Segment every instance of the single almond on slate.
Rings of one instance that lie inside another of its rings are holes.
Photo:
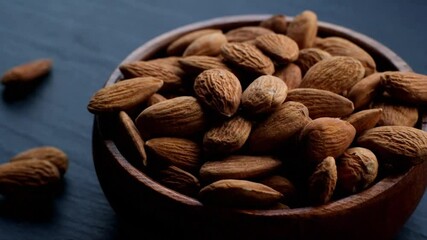
[[[337,189],[343,192],[348,194],[352,194],[360,191],[368,187],[376,178],[378,174],[378,162],[376,157],[374,153],[368,149],[359,147],[354,147],[346,150],[336,161],[338,178],[337,185]]]
[[[235,114],[239,106],[242,93],[242,88],[239,79],[231,72],[227,70],[221,69],[211,69],[204,71],[196,77],[193,88],[195,94],[198,98],[202,102],[216,112],[222,115],[229,117]]]
[[[235,28],[225,33],[226,39],[227,37],[228,42],[242,42],[254,40],[257,37],[266,34],[275,33],[271,30],[263,27],[257,26],[245,26],[241,27]]]
[[[367,148],[374,152],[379,160],[390,162],[396,166],[406,166],[421,163],[427,160],[427,133],[422,130],[413,127],[403,126],[380,126],[368,130],[356,140],[359,146]]]
[[[30,160],[24,160],[20,161],[16,161],[5,163],[0,165],[0,194],[7,196],[21,196],[36,193],[42,193],[47,191],[61,180],[61,175],[57,167],[52,163],[47,160],[40,160],[36,161]]]
[[[238,150],[243,146],[247,139],[251,131],[252,123],[240,116],[235,116],[235,117],[228,119],[224,121],[220,124],[209,129],[205,134],[203,140],[203,148],[205,152],[212,154],[229,154]]]
[[[191,73],[195,74],[199,74],[205,70],[214,69],[221,69],[230,70],[222,60],[222,59],[218,57],[208,56],[187,56],[187,57],[180,59],[179,62],[184,70]]]
[[[289,90],[299,87],[301,83],[302,79],[302,75],[301,70],[299,66],[293,63],[289,63],[281,68],[276,69],[276,71],[273,75],[280,78],[281,79],[285,82]]]
[[[222,55],[224,59],[234,65],[247,71],[261,75],[272,75],[274,72],[274,65],[271,59],[262,53],[258,48],[251,44],[247,43],[227,43],[222,46]]]
[[[15,66],[5,72],[1,78],[2,84],[6,86],[11,85],[26,84],[35,81],[51,72],[52,64],[52,59],[37,59],[32,61],[24,63],[20,65]]]
[[[257,125],[253,126],[252,131],[247,141],[248,151],[256,153],[267,153],[283,145],[288,140],[296,134],[310,121],[308,109],[301,103],[290,101],[284,103],[264,120],[259,122]]]
[[[183,83],[182,78],[184,74],[183,70],[177,67],[170,65],[165,65],[157,62],[141,61],[136,61],[134,62],[122,64],[119,68],[123,75],[125,79],[135,78],[140,77],[153,77],[162,80],[164,83],[161,90],[174,90],[177,88],[181,87]]]
[[[374,73],[357,82],[349,91],[347,96],[353,103],[356,110],[367,108],[374,98],[379,93],[380,87],[381,75],[384,73]]]
[[[385,72],[381,77],[381,85],[392,97],[408,103],[419,104],[427,105],[427,75],[420,74],[411,72]]]
[[[138,160],[139,161],[134,164],[138,167],[143,166],[147,166],[147,157],[145,149],[145,144],[143,139],[142,139],[138,129],[136,127],[134,122],[125,111],[120,111],[119,116],[119,121],[124,131],[122,131],[127,141],[126,144],[134,147],[138,155]]]
[[[367,76],[376,72],[376,64],[374,60],[370,55],[370,54],[360,47],[354,43],[346,39],[339,37],[326,37],[315,42],[314,47],[324,50],[328,52],[333,56],[348,56],[357,59],[361,62],[365,69],[365,75]]]
[[[129,110],[141,104],[157,91],[163,86],[163,81],[157,78],[151,77],[140,77],[117,82],[99,90],[92,96],[87,107],[89,112],[93,113],[112,112],[117,112],[123,110]]]
[[[201,180],[208,182],[216,181],[222,179],[247,179],[264,176],[272,173],[276,171],[281,167],[282,163],[281,161],[270,156],[260,156],[238,155],[231,155],[220,160],[208,161],[203,164],[200,169],[199,175]]]
[[[156,174],[156,180],[161,184],[184,195],[195,197],[198,193],[200,189],[200,184],[198,179],[194,175],[175,166],[168,166],[159,170]]]
[[[43,146],[31,148],[21,152],[9,159],[10,162],[29,160],[35,160],[37,161],[42,160],[46,160],[50,162],[55,165],[58,169],[62,177],[68,169],[68,157],[66,153],[62,150],[56,147],[52,146]]]
[[[265,34],[260,36],[255,39],[255,45],[278,64],[284,64],[295,61],[298,57],[299,52],[299,48],[296,42],[292,39],[282,34],[270,33],[272,34]]]
[[[381,100],[377,100],[373,102],[372,107],[375,108],[381,108],[382,110],[381,116],[378,122],[377,126],[390,126],[394,125],[399,126],[405,126],[414,127],[418,121],[419,115],[418,108],[415,106],[403,103],[396,101],[391,100],[393,99],[383,99]]]
[[[295,204],[297,199],[297,190],[293,183],[288,179],[282,176],[278,175],[271,175],[271,176],[261,179],[259,182],[274,189],[282,194],[283,196],[282,202],[286,204],[291,205]]]
[[[272,15],[272,16],[260,22],[259,26],[262,27],[269,29],[276,33],[281,34],[286,34],[288,25],[288,23],[286,20],[286,16],[281,14],[275,14],[277,15]]]
[[[327,52],[317,48],[307,48],[303,49],[300,49],[298,59],[294,62],[300,67],[302,74],[303,77],[309,69],[318,62],[320,61],[331,57],[331,55]]]
[[[301,152],[307,161],[317,164],[327,157],[330,156],[334,158],[339,156],[350,146],[354,139],[356,132],[355,128],[348,122],[337,118],[324,117],[311,120],[302,130],[299,137]]]
[[[332,197],[336,187],[337,181],[337,169],[334,157],[329,156],[324,159],[316,166],[315,170],[308,180],[308,198],[311,204],[316,205],[321,205],[326,203],[330,201]]]
[[[372,109],[362,110],[352,114],[343,120],[349,121],[348,122],[350,123],[355,127],[356,131],[356,135],[359,135],[363,133],[363,132],[376,126],[380,119],[383,111],[383,109],[379,108],[376,108]]]
[[[168,45],[167,50],[167,54],[170,55],[182,55],[185,50],[193,41],[202,36],[213,33],[218,32],[222,32],[221,30],[217,29],[200,29],[202,30],[198,30],[191,32],[187,33],[181,36]]]
[[[316,38],[318,29],[317,19],[317,15],[313,11],[307,10],[297,15],[289,24],[287,30],[287,36],[296,41],[300,49],[312,47]]]
[[[144,139],[148,139],[154,137],[166,136],[175,137],[180,137],[193,136],[199,134],[204,131],[206,124],[206,119],[202,107],[196,98],[189,96],[180,96],[160,102],[145,109],[139,114],[135,121],[137,127]]]
[[[348,115],[352,113],[354,109],[353,104],[350,100],[342,96],[332,92],[325,90],[310,88],[298,88],[288,91],[288,97],[287,95],[286,101],[294,101],[299,102],[305,105],[308,109],[311,118],[314,119],[321,117],[343,117]]]
[[[360,80],[362,79],[365,73],[365,70],[362,64],[357,59],[350,57],[335,56],[324,60],[320,61],[310,68],[305,75],[301,83],[300,87],[305,88],[313,88],[326,90],[342,95]]]
[[[157,138],[153,138],[147,141],[145,145],[150,156],[150,160],[154,159],[160,161],[176,166],[186,171],[193,172],[198,172],[200,167],[202,164],[202,160],[201,156],[202,150],[200,144],[192,140],[183,138],[161,137]]]
[[[147,106],[150,106],[165,100],[167,100],[167,98],[166,98],[162,95],[158,93],[154,93],[154,94],[150,96],[147,100]]]
[[[286,84],[280,78],[270,75],[262,75],[254,80],[247,88],[243,91],[241,99],[242,108],[249,114],[254,115],[264,113],[272,112],[278,108],[285,100],[287,95],[288,89]]]
[[[207,34],[200,37],[194,40],[186,49],[183,54],[184,58],[186,56],[199,55],[212,56],[216,56],[220,54],[221,50],[221,46],[226,43],[227,43],[227,40],[225,36],[222,32],[215,32],[213,33]]]
[[[274,205],[276,203],[282,198],[282,194],[275,190],[263,184],[254,182],[253,181],[232,179],[224,179],[212,183],[202,188],[199,193],[198,196],[203,203],[213,205],[240,208],[263,208]]]

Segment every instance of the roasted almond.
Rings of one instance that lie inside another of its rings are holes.
[[[381,77],[381,85],[385,90],[388,93],[394,98],[398,99],[405,102],[415,104],[427,104],[427,75],[420,74],[411,72],[385,72]]]
[[[168,55],[182,55],[182,54],[185,50],[193,41],[202,36],[213,33],[218,32],[222,32],[221,30],[217,29],[200,29],[202,30],[191,31],[193,32],[186,33],[175,40],[170,44],[168,45],[167,50]]]
[[[354,104],[355,110],[366,109],[373,100],[375,96],[379,94],[380,90],[380,86],[381,76],[384,73],[374,73],[357,82],[356,84],[351,87],[347,96]]]
[[[196,197],[200,189],[200,184],[198,179],[194,175],[175,166],[168,166],[161,169],[156,173],[156,180],[161,184],[165,186],[182,194],[189,196]]]
[[[305,10],[296,16],[289,24],[287,30],[287,36],[296,41],[300,49],[308,48],[313,46],[318,31],[317,16],[314,12],[309,10]]]
[[[310,203],[314,205],[319,205],[324,204],[330,201],[334,193],[336,186],[338,177],[337,176],[337,170],[335,160],[333,157],[329,156],[323,160],[316,166],[315,170],[308,180],[308,198]]]
[[[377,126],[394,126],[392,125],[401,126],[405,126],[414,127],[418,121],[419,115],[418,108],[415,106],[405,103],[407,104],[397,101],[393,101],[392,99],[388,99],[382,98],[384,99],[379,99],[373,102],[372,108],[381,108],[382,110],[381,116],[378,122]]]
[[[187,57],[180,59],[179,62],[184,70],[192,73],[197,75],[204,71],[204,70],[215,69],[221,69],[230,70],[222,60],[221,58],[210,56],[187,56]]]
[[[226,39],[227,37],[228,42],[244,42],[253,40],[257,37],[266,34],[275,33],[271,30],[263,27],[257,26],[244,26],[242,27],[238,27],[231,30],[226,33],[225,32]]]
[[[220,54],[222,45],[228,42],[225,36],[222,32],[215,32],[213,33],[207,34],[200,37],[194,40],[186,49],[183,54],[184,58],[186,56],[200,55],[211,56],[216,56]]]
[[[309,69],[318,62],[320,61],[331,57],[331,55],[327,52],[317,48],[306,48],[304,49],[300,49],[298,57],[298,59],[294,62],[300,67],[301,71],[303,77]]]
[[[290,63],[285,66],[281,68],[276,69],[276,71],[274,74],[274,76],[278,77],[284,81],[289,90],[299,87],[301,83],[302,79],[302,75],[301,70],[299,66],[293,63]]]
[[[6,71],[1,78],[2,84],[6,86],[11,85],[26,84],[35,81],[51,72],[52,64],[52,59],[37,59],[13,67]]]
[[[260,22],[259,26],[262,27],[269,29],[276,33],[281,34],[286,34],[288,25],[288,23],[286,20],[286,16],[282,14],[276,14]]]
[[[278,64],[284,64],[295,61],[298,57],[299,52],[299,48],[296,42],[292,39],[282,34],[270,33],[272,34],[266,34],[259,36],[255,39],[255,45]]]
[[[282,202],[288,205],[291,205],[296,204],[297,198],[297,190],[293,183],[288,179],[282,176],[278,175],[273,175],[264,178],[259,181],[259,182],[274,189],[282,194],[283,196]]]
[[[365,131],[372,128],[376,126],[380,119],[383,111],[383,109],[379,108],[376,108],[372,109],[362,110],[352,114],[346,118],[344,119],[354,126],[356,130],[356,134],[359,135]]]

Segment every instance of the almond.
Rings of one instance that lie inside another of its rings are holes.
[[[187,56],[197,55],[216,56],[220,54],[222,45],[228,42],[225,36],[222,32],[215,32],[213,33],[207,34],[200,37],[194,40],[186,49],[183,54],[184,57]]]
[[[313,11],[307,10],[297,15],[289,24],[287,30],[287,36],[296,41],[300,49],[312,47],[316,38],[317,34],[318,27],[317,22],[317,15]]]
[[[286,20],[286,16],[281,14],[275,14],[277,15],[272,15],[272,16],[260,22],[259,26],[262,27],[269,29],[276,33],[281,34],[286,34],[288,25],[288,23]]]
[[[258,26],[244,26],[242,27],[238,27],[233,29],[229,31],[225,34],[226,37],[228,42],[242,42],[254,40],[257,37],[266,34],[274,33],[274,32],[266,28]]]
[[[297,199],[297,190],[293,183],[288,179],[282,176],[278,175],[271,175],[271,176],[261,179],[260,182],[261,183],[272,188],[277,191],[281,193],[283,196],[282,202],[286,204],[291,205],[295,204]]]
[[[255,45],[271,58],[278,64],[284,64],[295,61],[298,58],[299,50],[298,46],[296,42],[290,38],[282,34],[270,33],[272,34],[265,34],[260,36],[255,39]]]
[[[363,110],[356,112],[352,114],[348,117],[344,119],[354,126],[356,130],[356,134],[359,135],[363,133],[363,132],[376,126],[380,119],[383,111],[383,109],[379,108],[375,108],[373,109]]]
[[[182,54],[185,50],[193,41],[202,36],[213,33],[218,32],[222,32],[221,30],[217,29],[200,29],[202,30],[197,30],[192,32],[186,33],[170,43],[167,48],[167,51],[168,55],[182,55]]]
[[[334,158],[329,156],[322,160],[316,167],[314,173],[310,177],[308,181],[308,198],[311,204],[315,205],[319,205],[324,204],[330,201],[334,193],[336,187],[337,181],[337,170],[335,160]]]
[[[390,126],[394,125],[399,126],[405,126],[414,127],[418,121],[419,115],[418,108],[412,105],[407,104],[391,100],[392,99],[382,99],[380,100],[376,100],[372,105],[373,108],[381,108],[382,110],[381,116],[378,122],[377,126]]]
[[[13,67],[5,72],[1,78],[2,84],[6,86],[11,85],[24,84],[28,83],[33,82],[46,75],[51,72],[52,64],[52,59],[37,59]]]
[[[154,94],[150,96],[147,100],[147,106],[150,106],[163,101],[168,99],[166,98],[162,95],[158,93],[154,93]]]
[[[302,79],[302,75],[301,70],[299,66],[293,63],[290,63],[285,66],[276,70],[274,74],[274,76],[278,77],[284,81],[289,90],[299,87],[301,83]]]
[[[168,166],[156,172],[156,180],[161,184],[184,195],[195,197],[198,193],[200,189],[200,184],[198,179],[194,175],[175,166]]]
[[[168,57],[164,57],[147,60],[145,61],[149,62],[164,65],[176,67],[180,68],[180,65],[179,60],[183,57],[174,56],[170,56]]]
[[[383,73],[374,73],[364,78],[359,81],[349,90],[348,97],[353,103],[356,110],[364,109],[367,108],[374,98],[379,93],[381,77]]]
[[[427,75],[420,74],[411,72],[385,72],[381,77],[381,84],[384,88],[386,92],[390,94],[392,97],[408,103],[419,104],[427,104]]]
[[[186,71],[197,75],[204,71],[204,70],[215,69],[221,69],[230,70],[222,60],[221,58],[209,56],[189,56],[179,60],[180,65],[181,63],[182,68],[186,70]]]
[[[331,55],[327,52],[317,48],[307,48],[303,49],[300,49],[298,57],[298,59],[294,62],[300,67],[301,71],[303,77],[309,69],[318,62],[320,61],[331,57]]]

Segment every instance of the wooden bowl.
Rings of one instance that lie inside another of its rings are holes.
[[[413,167],[401,175],[385,178],[363,192],[317,207],[308,207],[285,210],[240,210],[222,209],[205,206],[196,199],[180,194],[157,183],[143,172],[133,167],[122,154],[113,140],[115,121],[112,117],[96,115],[94,120],[93,133],[93,159],[99,181],[106,197],[120,220],[124,221],[127,230],[141,238],[162,238],[180,237],[200,239],[278,239],[390,239],[396,234],[415,209],[424,193],[427,183],[427,162]],[[131,53],[122,63],[152,58],[163,51],[168,43],[185,33],[204,28],[220,28],[225,30],[245,25],[256,25],[271,15],[243,15],[217,18],[188,25],[163,34],[144,44]],[[371,54],[377,63],[378,71],[392,70],[411,71],[410,67],[398,56],[389,49],[371,38],[344,27],[319,21],[319,36],[339,36],[353,41]],[[123,77],[117,67],[105,85],[110,85]],[[426,116],[419,126],[426,130]]]

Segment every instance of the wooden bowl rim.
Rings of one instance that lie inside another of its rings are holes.
[[[354,207],[360,206],[383,193],[389,190],[401,180],[414,172],[416,168],[420,168],[422,164],[412,167],[407,171],[401,175],[386,177],[367,189],[359,193],[319,206],[295,208],[291,209],[259,210],[254,210],[230,209],[230,211],[250,215],[265,216],[288,217],[304,215],[307,216],[318,216],[328,212],[336,212],[338,210],[343,213]],[[153,49],[157,50],[168,42],[188,32],[199,29],[223,26],[223,25],[237,23],[244,25],[248,25],[259,22],[272,16],[271,14],[257,14],[253,15],[238,15],[218,17],[185,25],[162,34],[148,41],[129,54],[117,67],[106,82],[104,86],[113,84],[122,77],[119,67],[122,64],[146,58],[153,55],[155,51]],[[121,154],[114,142],[109,139],[103,139],[105,146],[115,158],[120,167],[131,175],[130,176],[139,182],[143,185],[172,200],[189,207],[200,208],[207,208],[199,201],[191,197],[181,194],[158,183],[144,173],[132,166]],[[385,57],[400,71],[412,71],[409,65],[395,53],[384,45],[365,35],[345,27],[330,23],[319,21],[318,24],[320,31],[332,31],[339,32],[351,39],[355,39],[362,42],[365,46],[370,47]],[[427,121],[425,115],[422,121],[422,130],[427,130]],[[100,118],[95,115],[95,124],[99,126]],[[286,15],[287,21],[292,21],[292,17]],[[103,136],[98,127],[97,131]]]

